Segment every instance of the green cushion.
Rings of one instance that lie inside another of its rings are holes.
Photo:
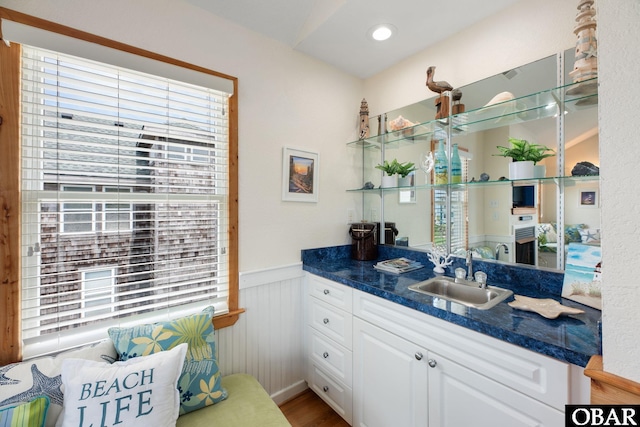
[[[246,374],[234,374],[222,377],[222,385],[228,392],[228,398],[216,404],[182,415],[178,419],[176,427],[231,427],[235,426],[248,427],[256,426],[265,427],[271,427],[290,426],[289,422],[269,395],[253,376]]]
[[[15,427],[40,427],[44,426],[45,419],[50,400],[45,396],[41,396],[29,402],[0,410],[0,426]]]

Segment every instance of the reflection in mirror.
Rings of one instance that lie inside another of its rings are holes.
[[[587,161],[599,166],[598,144],[597,103],[574,107],[564,114],[564,156],[553,156],[540,162],[545,168],[545,180],[509,184],[471,185],[453,188],[449,194],[451,213],[446,210],[446,190],[425,191],[424,187],[433,184],[433,172],[426,173],[419,167],[426,154],[434,151],[434,140],[446,140],[446,130],[436,130],[434,134],[406,135],[404,141],[384,144],[384,159],[415,163],[417,168],[413,176],[412,186],[391,191],[367,193],[363,197],[363,220],[379,222],[381,216],[399,232],[390,242],[425,250],[446,240],[445,223],[450,220],[452,252],[460,254],[471,248],[475,256],[506,262],[515,262],[553,269],[563,269],[557,247],[583,241],[585,234],[599,238],[599,187],[597,179],[569,180],[550,179],[554,177],[571,176],[575,163]],[[554,111],[545,118],[527,121],[505,120],[505,124],[493,123],[481,131],[452,134],[452,143],[458,143],[463,165],[463,182],[485,180],[496,181],[501,177],[508,177],[510,159],[498,156],[497,145],[506,146],[510,136],[546,146],[557,153],[562,149],[558,145],[557,107],[555,103],[549,105]],[[516,98],[557,87],[557,59],[554,55],[460,88],[467,113],[484,106],[497,95],[508,91]],[[424,123],[433,120],[436,112],[433,97],[418,103],[386,113],[387,123],[400,117],[413,123]],[[377,188],[380,184],[380,171],[373,167],[382,161],[380,148],[364,151],[364,182],[370,181]],[[565,51],[565,84],[571,83],[568,73],[572,68],[574,48]],[[564,230],[557,230],[558,214],[563,214]],[[559,197],[559,188],[563,188],[563,198]],[[376,126],[376,120],[371,120],[371,127]],[[559,238],[566,244],[559,245]]]

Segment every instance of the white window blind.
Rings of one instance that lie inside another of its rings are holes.
[[[217,313],[227,312],[228,262],[225,249],[228,245],[228,93],[31,47],[23,46],[22,71],[22,140],[23,259],[22,320],[25,357],[47,353],[90,341],[89,336],[105,337],[104,330],[110,326],[157,320],[205,305],[215,304]]]
[[[435,189],[433,193],[434,201],[434,217],[433,240],[434,246],[446,246],[447,220],[449,222],[451,241],[450,253],[455,253],[460,250],[466,250],[468,246],[468,190],[466,186],[463,188],[452,188],[450,192],[450,214],[447,210],[447,191]],[[469,179],[469,164],[470,158],[467,152],[460,151],[461,164],[462,168],[462,182],[467,182]]]
[[[466,250],[468,247],[468,189],[465,185],[464,188],[457,189],[451,193],[451,253],[455,253],[460,250]],[[462,182],[467,182],[469,179],[469,158],[466,152],[462,151],[460,152],[462,171]]]

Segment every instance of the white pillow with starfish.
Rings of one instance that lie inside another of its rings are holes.
[[[112,363],[118,358],[112,340],[105,340],[97,344],[63,352],[54,357],[41,357],[0,367],[0,407],[13,406],[17,403],[26,403],[40,396],[48,396],[50,403],[45,422],[45,427],[54,427],[62,409],[63,397],[61,374],[63,360],[69,358],[91,360],[108,364]]]

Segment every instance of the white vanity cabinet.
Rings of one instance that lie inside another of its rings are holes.
[[[428,353],[426,349],[358,318],[354,318],[354,421],[353,425],[365,427],[381,427],[392,426],[415,427],[428,425]]]
[[[308,355],[310,386],[349,422],[358,427],[415,426],[447,427],[468,426],[563,426],[565,404],[588,403],[588,382],[581,368],[445,321],[387,300],[308,273],[309,295]],[[348,319],[352,329],[347,341],[339,342],[330,337],[334,332],[324,333],[313,310],[325,313],[329,306]],[[326,302],[329,294],[342,291],[339,306]],[[343,389],[340,402],[331,396],[332,387]],[[340,354],[331,362],[322,353],[324,348],[331,348],[331,354]],[[323,298],[323,286],[327,286],[327,298]]]
[[[540,402],[514,389],[505,386],[483,375],[435,353],[430,352],[429,387],[429,426],[455,427],[460,426],[489,427],[503,426],[507,427],[544,426],[552,427],[564,425],[564,413]]]
[[[352,371],[353,365],[352,354],[352,288],[331,281],[314,275],[307,275],[308,294],[307,305],[306,347],[307,351],[307,381],[310,388],[348,422],[352,424]]]

